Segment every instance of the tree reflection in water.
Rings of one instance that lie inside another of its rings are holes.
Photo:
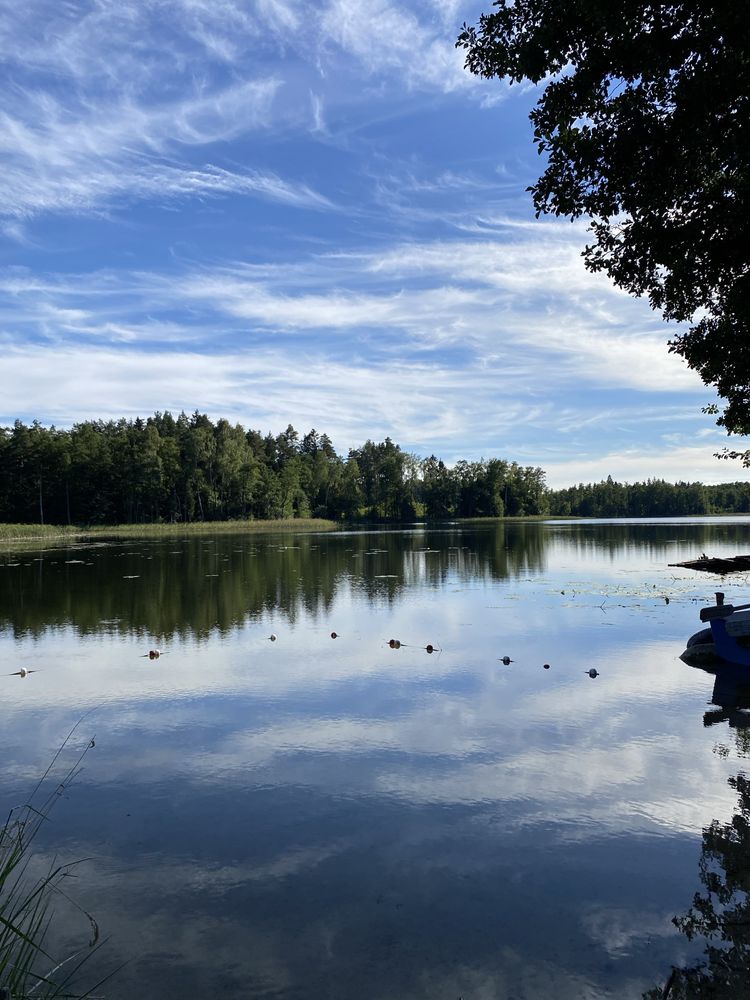
[[[750,997],[750,780],[743,772],[727,779],[738,796],[737,810],[728,823],[713,820],[704,830],[699,872],[702,889],[695,894],[691,908],[684,916],[674,917],[673,922],[690,941],[706,938],[704,960],[694,966],[673,969],[664,987],[657,987],[644,994],[644,1000],[690,1000],[694,998],[737,1000]],[[750,716],[744,710],[750,707],[750,685],[746,674],[731,666],[717,670],[712,701],[718,709],[704,714],[704,726],[726,721],[736,732],[738,753],[750,757]]]

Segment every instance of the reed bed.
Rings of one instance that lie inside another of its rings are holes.
[[[80,534],[82,529],[70,526],[26,524],[0,524],[0,542],[7,542],[22,541],[27,539],[58,540],[67,538],[74,539]]]
[[[291,518],[263,521],[242,520],[167,524],[147,524],[101,525],[84,527],[23,524],[0,524],[0,544],[10,548],[25,542],[47,542],[52,545],[106,538],[134,538],[186,537],[219,534],[250,534],[294,531],[301,532],[330,531],[337,527],[336,522],[318,518]]]
[[[99,526],[79,530],[83,537],[163,537],[244,533],[252,534],[293,531],[300,532],[334,530],[337,524],[330,520],[319,518],[289,518],[273,520],[242,520],[164,524],[138,524],[111,526]]]

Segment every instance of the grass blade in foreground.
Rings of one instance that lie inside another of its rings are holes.
[[[26,804],[12,809],[0,831],[0,997],[7,990],[12,1000],[90,997],[90,991],[83,994],[73,991],[73,980],[82,966],[98,947],[98,929],[93,918],[79,907],[62,888],[61,884],[75,864],[59,865],[55,860],[41,877],[33,877],[30,868],[33,857],[33,842],[42,825],[46,822],[56,801],[67,789],[80,770],[84,758],[95,743],[91,740],[48,794],[42,795],[45,784],[54,779],[54,768],[78,728],[76,724],[54,757]],[[95,928],[93,937],[79,949],[61,960],[52,956],[45,947],[45,940],[54,917],[53,901],[56,894],[64,895],[87,918],[86,929]]]

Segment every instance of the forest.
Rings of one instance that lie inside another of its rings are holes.
[[[707,485],[697,482],[685,482],[671,483],[658,479],[626,484],[615,482],[610,475],[606,480],[592,484],[582,484],[548,492],[549,514],[556,516],[604,517],[651,517],[697,515],[750,512],[750,482],[733,482],[716,485]]]
[[[222,419],[215,422],[197,411],[191,415],[158,413],[145,419],[80,422],[68,430],[16,421],[12,427],[0,428],[0,523],[95,525],[321,517],[337,520],[404,520],[547,515],[597,517],[656,516],[750,511],[750,483],[734,483],[718,486],[650,480],[644,483],[622,484],[611,480],[554,491],[546,486],[544,470],[499,458],[457,462],[450,467],[434,455],[423,458],[403,450],[389,438],[377,443],[369,440],[344,456],[337,454],[328,436],[313,429],[301,436],[291,425],[279,435],[250,430]]]

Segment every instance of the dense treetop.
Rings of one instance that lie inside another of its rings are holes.
[[[405,452],[389,438],[382,442],[369,441],[339,457],[327,435],[312,430],[301,436],[291,425],[279,435],[265,434],[195,412],[190,416],[159,413],[145,420],[87,421],[65,430],[17,421],[12,427],[0,428],[0,523],[96,524],[182,522],[319,516],[338,520],[373,519],[401,520],[540,515],[619,517],[695,514],[750,510],[750,483],[705,486],[699,483],[672,484],[656,479],[628,485],[611,480],[554,491],[546,487],[544,470],[499,458],[476,461],[462,460],[450,467],[434,455],[424,458]]]
[[[157,413],[145,420],[87,421],[64,430],[20,422],[0,430],[0,522],[103,524],[143,522],[182,522],[244,518],[263,519],[320,516],[338,519],[365,518],[407,520],[415,517],[486,516],[537,514],[547,510],[543,470],[501,460],[458,463],[451,471],[434,456],[424,461],[405,452],[389,438],[379,444],[369,440],[343,457],[337,455],[328,436],[313,429],[301,437],[291,425],[280,435],[264,434],[195,412],[191,416]]]
[[[465,26],[457,44],[466,48],[466,65],[477,75],[545,84],[531,118],[538,151],[545,155],[546,168],[531,189],[537,213],[589,218],[593,240],[583,253],[588,269],[605,271],[617,285],[636,295],[645,295],[665,319],[693,323],[691,328],[675,335],[670,345],[727,402],[719,421],[732,434],[750,434],[750,244],[746,237],[750,213],[750,5],[729,0],[679,0],[669,4],[632,0],[609,3],[596,0],[496,0],[494,12],[482,15],[477,27]],[[750,451],[741,456],[750,464]]]

